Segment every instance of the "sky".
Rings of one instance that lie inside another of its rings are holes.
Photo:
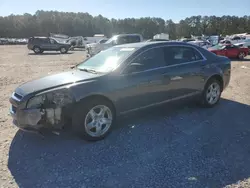
[[[122,0],[68,0],[42,0],[38,1],[30,0],[0,0],[0,16],[7,16],[11,14],[18,14],[29,13],[34,14],[38,10],[53,10],[69,12],[87,12],[94,16],[101,14],[103,16],[109,18],[123,18],[132,17],[136,18],[141,17],[160,17],[164,19],[172,19],[175,23],[187,17],[198,15],[208,15],[206,16],[215,15],[215,16],[232,15],[239,16],[250,15],[250,0],[242,0],[238,1],[234,0]]]

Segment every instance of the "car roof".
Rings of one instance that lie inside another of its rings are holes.
[[[194,45],[189,43],[181,42],[164,41],[156,41],[152,43],[148,42],[131,43],[120,45],[115,46],[115,47],[132,48],[138,48],[149,47],[166,46],[177,45],[188,46],[192,46],[197,47]]]

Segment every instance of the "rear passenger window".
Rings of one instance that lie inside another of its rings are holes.
[[[128,42],[131,43],[141,42],[140,41],[140,37],[138,36],[129,36]]]
[[[166,47],[164,50],[165,59],[167,64],[170,65],[180,64],[190,62],[201,60],[203,59],[200,53],[196,50],[192,48],[188,47]]]
[[[163,48],[155,48],[144,52],[134,59],[132,63],[137,63],[141,64],[140,68],[136,71],[138,72],[152,69],[157,68],[158,68],[166,66],[164,57],[164,53]]]

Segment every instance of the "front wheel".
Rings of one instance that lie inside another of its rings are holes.
[[[61,47],[60,50],[61,53],[63,54],[67,53],[68,49],[64,47]]]
[[[212,107],[218,103],[220,99],[222,90],[220,82],[216,79],[212,79],[207,82],[207,83],[202,94],[201,103],[204,107]]]
[[[75,110],[72,121],[73,131],[84,139],[90,141],[95,141],[100,140],[107,136],[111,130],[113,125],[115,116],[113,107],[112,106],[108,101],[104,100],[95,99],[78,105]]]

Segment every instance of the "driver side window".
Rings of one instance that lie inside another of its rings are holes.
[[[126,73],[140,72],[149,70],[153,70],[153,69],[162,67],[166,66],[165,60],[164,57],[164,53],[163,48],[152,48],[154,49],[147,50],[145,51],[141,54],[136,57],[127,68],[128,68],[126,72],[125,70]]]
[[[50,39],[50,43],[52,44],[56,44],[56,41],[52,39]]]

